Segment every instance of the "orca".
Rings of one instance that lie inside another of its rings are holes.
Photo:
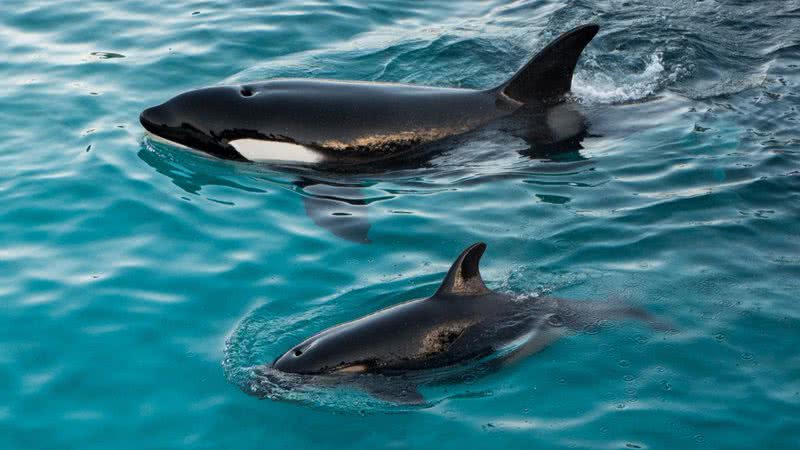
[[[598,25],[583,25],[565,33],[543,49],[506,82],[494,88],[483,90],[435,87],[395,83],[301,79],[279,79],[235,85],[209,87],[180,94],[160,105],[145,109],[140,116],[140,122],[147,131],[158,138],[228,160],[262,162],[303,166],[332,167],[374,165],[397,159],[398,155],[414,155],[414,149],[480,128],[501,118],[527,113],[522,138],[545,145],[574,137],[582,133],[580,121],[565,120],[564,109],[558,107],[570,89],[575,66],[582,51],[598,32]]]
[[[501,367],[539,351],[567,330],[585,330],[611,319],[640,319],[660,330],[671,329],[643,309],[616,302],[573,301],[554,297],[540,297],[525,299],[488,289],[480,274],[479,263],[487,245],[479,242],[470,246],[458,256],[437,291],[431,297],[404,302],[351,321],[328,328],[298,343],[261,370],[259,374],[282,373],[306,377],[304,381],[327,385],[352,383],[381,398],[400,403],[422,403],[423,399],[412,380],[421,372],[461,365],[487,357],[517,343],[513,350],[491,361],[495,366]]]

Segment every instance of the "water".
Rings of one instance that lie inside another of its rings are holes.
[[[800,1],[520,1],[512,2],[318,1],[299,6],[285,2],[25,2],[5,0],[0,8],[0,237],[0,448],[475,448],[797,448],[800,405],[798,340],[800,271],[800,74]],[[530,158],[521,142],[499,131],[481,132],[422,166],[385,174],[327,178],[324,184],[299,189],[292,174],[270,168],[212,160],[149,142],[136,120],[141,109],[194,87],[278,76],[326,77],[476,87],[495,86],[558,33],[587,21],[603,26],[578,66],[573,90],[592,126],[581,151],[552,159]],[[268,361],[308,334],[401,301],[430,294],[458,251],[479,239],[489,243],[482,270],[491,287],[521,293],[549,293],[589,301],[623,299],[673,322],[679,331],[664,334],[630,322],[563,338],[543,352],[502,371],[422,389],[429,405],[408,410],[345,390],[280,400],[258,399],[245,393],[250,366]],[[365,201],[350,208],[370,221],[370,245],[344,241],[306,217],[302,197],[328,194]]]

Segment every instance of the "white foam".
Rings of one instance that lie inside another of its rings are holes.
[[[604,103],[617,103],[634,101],[643,99],[652,95],[659,89],[664,82],[670,81],[679,74],[681,67],[676,67],[673,74],[666,73],[661,53],[653,53],[641,73],[626,74],[618,80],[616,74],[603,70],[595,64],[592,70],[579,72],[575,74],[572,88],[572,92],[580,98],[589,102]]]
[[[321,154],[307,147],[293,143],[253,139],[240,139],[229,142],[242,156],[251,161],[256,162],[289,162],[316,163],[322,161],[323,157]]]

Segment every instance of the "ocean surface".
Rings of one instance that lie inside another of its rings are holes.
[[[94,1],[43,2],[3,0],[0,6],[0,439],[1,449],[236,449],[571,448],[575,449],[800,448],[800,64],[800,0],[409,1]],[[306,77],[389,81],[482,88],[498,85],[559,33],[588,22],[602,27],[580,61],[573,84],[574,100],[589,122],[589,134],[575,150],[545,158],[501,130],[474,133],[420,166],[367,174],[319,175],[316,184],[297,183],[297,174],[272,167],[215,160],[150,141],[137,121],[139,112],[190,88],[279,77]],[[451,384],[420,387],[427,404],[404,408],[347,388],[261,397],[252,395],[254,370],[312,333],[390,305],[431,294],[457,254],[476,240],[488,243],[481,270],[491,288],[531,296],[551,294],[583,301],[623,300],[674,324],[673,332],[659,332],[637,322],[613,322],[593,332],[571,333],[534,356],[497,372],[465,376]],[[342,239],[305,214],[308,201],[332,208],[328,220],[368,227],[369,244]]]

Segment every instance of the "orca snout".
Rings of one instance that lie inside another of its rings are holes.
[[[298,360],[304,353],[303,349],[297,347],[278,357],[273,363],[272,367],[277,370],[288,373],[299,372],[301,363]]]
[[[181,94],[159,105],[148,108],[141,112],[139,117],[141,125],[152,135],[175,145],[188,147],[220,158],[241,161],[246,159],[225,142],[221,142],[220,138],[229,128],[226,121],[233,110],[226,104],[220,106],[219,93],[226,94],[225,99],[232,97],[232,91],[238,99],[238,88],[234,90],[230,88],[209,88]],[[215,115],[208,112],[223,112]]]
[[[140,122],[144,128],[152,133],[157,133],[162,127],[169,126],[173,118],[171,114],[168,111],[164,104],[152,107],[151,107],[144,110],[140,115]]]

